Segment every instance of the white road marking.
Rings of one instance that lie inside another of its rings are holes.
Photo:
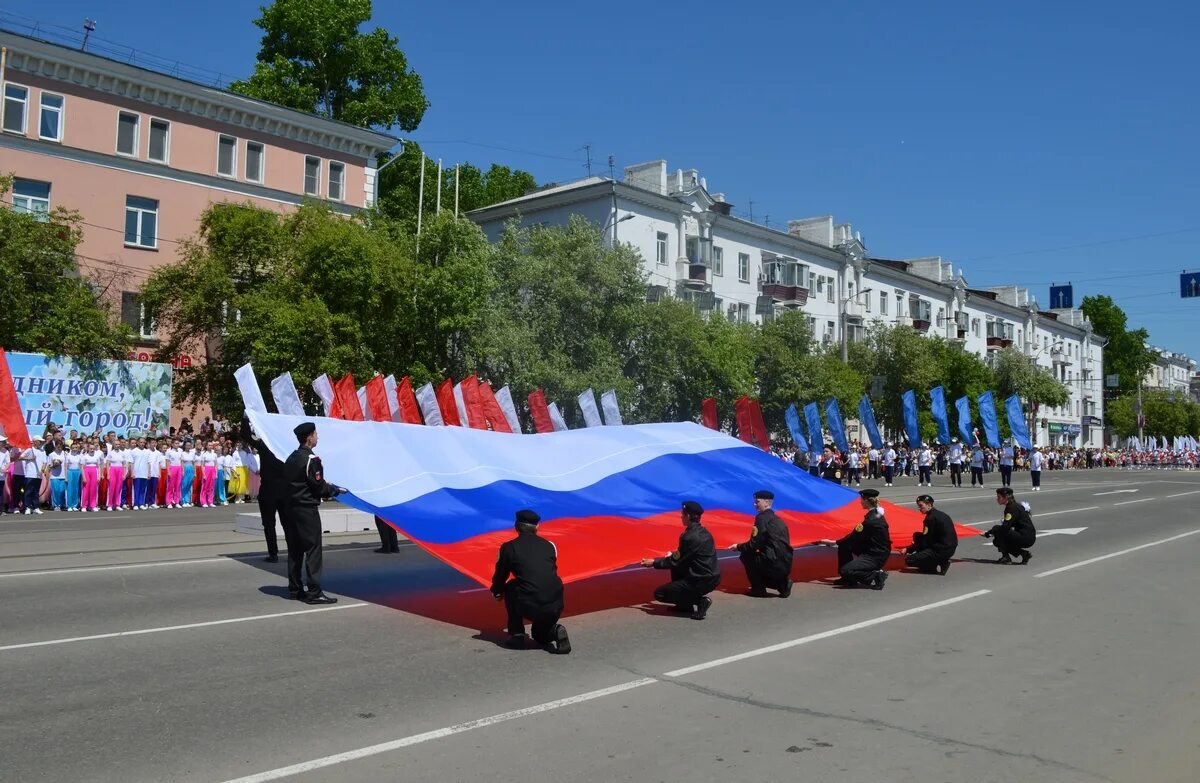
[[[230,780],[225,783],[263,783],[389,752],[512,720],[534,715],[628,691],[660,682],[657,678],[647,677],[561,699],[414,735],[366,747]],[[817,634],[728,657],[665,673],[664,677],[677,677],[848,633],[957,603],[989,593],[988,589],[971,593],[879,617]]]
[[[1142,498],[1140,499],[1120,502],[1112,504],[1115,506],[1121,506],[1136,503],[1151,501],[1158,499],[1156,498]]]
[[[1038,531],[1037,536],[1040,538],[1045,536],[1058,535],[1077,535],[1087,529],[1087,527],[1078,527],[1074,528],[1052,529]]]
[[[1147,543],[1141,545],[1107,554],[1036,574],[1034,578],[1039,578],[1053,575],[1113,558],[1148,548],[1171,542],[1199,533],[1200,529],[1197,529],[1164,539]]]
[[[370,605],[366,603],[354,603],[285,612],[250,616],[172,626],[152,628],[76,637],[0,646],[0,652],[81,642],[143,635],[256,621],[362,607]]]
[[[1196,490],[1194,491],[1186,492],[1168,495],[1165,497],[1170,498],[1174,498],[1186,496],[1196,494],[1200,494],[1200,490]]]
[[[1038,513],[1034,511],[1033,515],[1035,519],[1050,516],[1074,513],[1099,509],[1099,506],[1093,506],[1080,508]],[[999,520],[987,520],[983,521],[966,523],[957,523],[967,526],[974,526],[992,524],[999,524]]]
[[[1094,493],[1093,496],[1102,496],[1115,494],[1134,493],[1138,492],[1140,489],[1125,489],[1121,490],[1118,490],[1098,493]]]

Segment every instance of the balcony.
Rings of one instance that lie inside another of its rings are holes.
[[[769,297],[775,302],[787,306],[801,307],[807,302],[809,290],[800,286],[769,282],[760,280],[759,288],[762,296]]]
[[[919,332],[923,333],[927,333],[932,323],[929,320],[913,318],[912,321],[912,327]]]
[[[896,316],[895,323],[896,326],[904,326],[913,327],[913,321],[910,316]]]
[[[1010,347],[1013,341],[1000,336],[989,335],[986,339],[986,344],[988,348],[992,348],[1001,349]]]
[[[844,304],[844,309],[846,317],[852,320],[861,321],[865,316],[865,306],[859,299],[849,299]]]
[[[1068,353],[1060,348],[1050,350],[1051,359],[1053,363],[1065,366],[1069,366],[1073,364],[1072,358],[1068,354]]]

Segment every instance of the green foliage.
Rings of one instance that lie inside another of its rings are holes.
[[[12,209],[0,208],[0,314],[0,343],[6,350],[35,352],[76,357],[82,359],[125,358],[132,343],[132,334],[129,328],[113,321],[103,290],[105,283],[116,283],[116,277],[97,273],[90,276],[99,294],[79,274],[75,254],[81,235],[79,214],[56,208],[44,220]],[[0,177],[0,197],[7,198],[12,179]]]
[[[269,6],[264,6],[255,24],[264,31],[255,71],[249,79],[231,84],[233,91],[302,111],[311,112],[362,127],[398,127],[408,132],[417,128],[428,106],[420,77],[410,69],[396,38],[380,27],[365,33],[360,29],[372,16],[371,0],[276,0]]]
[[[1154,355],[1146,345],[1150,335],[1146,329],[1128,330],[1126,314],[1108,295],[1085,296],[1080,308],[1091,322],[1096,333],[1108,340],[1103,353],[1104,366],[1103,371],[1105,375],[1117,374],[1119,378],[1118,394],[1127,394],[1135,391],[1155,361]]]
[[[867,339],[852,347],[850,366],[867,376],[881,377],[883,381],[883,396],[873,401],[876,418],[881,427],[897,431],[902,428],[903,421],[901,397],[906,390],[916,391],[918,410],[929,410],[928,390],[945,380],[944,371],[939,362],[941,354],[935,340],[924,337],[912,328],[902,326],[892,327],[877,321],[868,331]]]
[[[1179,435],[1189,435],[1200,438],[1200,405],[1186,395],[1162,390],[1143,391],[1143,413],[1146,419],[1144,433],[1149,436],[1174,438]],[[1124,437],[1136,436],[1138,432],[1136,416],[1136,392],[1112,399],[1106,406],[1107,421],[1117,436]]]
[[[995,375],[998,407],[1007,397],[1016,394],[1028,403],[1056,407],[1066,405],[1070,398],[1070,393],[1066,385],[1060,381],[1047,369],[1031,363],[1029,359],[1017,350],[1009,348],[1000,352],[996,360]]]

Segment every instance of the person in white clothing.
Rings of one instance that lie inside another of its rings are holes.
[[[152,466],[152,461],[156,462],[152,451],[148,448],[145,439],[140,439],[135,448],[130,450],[132,475],[133,479],[133,498],[130,505],[135,510],[145,510],[149,505],[147,497]]]
[[[885,450],[882,455],[883,473],[885,481],[885,486],[890,487],[893,480],[897,455],[891,443],[888,443]]]
[[[932,487],[932,476],[933,454],[928,445],[923,445],[918,452],[917,459],[919,486],[927,486]]]
[[[1040,491],[1041,485],[1041,474],[1044,462],[1044,457],[1039,447],[1035,445],[1030,456],[1030,471],[1032,487],[1032,491]]]
[[[999,459],[999,471],[1001,475],[1002,486],[1007,487],[1011,487],[1011,479],[1014,463],[1014,452],[1011,439],[1006,439],[1001,448]]]

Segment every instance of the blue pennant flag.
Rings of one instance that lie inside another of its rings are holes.
[[[973,424],[971,416],[969,397],[964,396],[955,401],[955,405],[957,410],[958,428],[965,445],[970,446],[974,444]]]
[[[835,398],[827,401],[825,409],[827,423],[834,441],[840,451],[844,453],[849,451],[849,446],[838,402]]]
[[[1023,410],[1018,395],[1013,395],[1006,399],[1007,414],[1010,430],[1015,440],[1020,447],[1027,450],[1032,448],[1032,444],[1026,424]]]
[[[997,416],[992,392],[988,391],[978,396],[977,401],[980,416],[988,446],[992,448],[1000,448],[1000,443]]]
[[[805,453],[809,452],[807,440],[802,429],[795,403],[789,405],[785,412],[785,420],[790,434],[800,453]]]
[[[884,444],[870,403],[870,399],[868,395],[864,395],[860,401],[859,406],[859,417],[862,424],[866,430],[867,434],[873,448],[878,449],[882,449]]]
[[[902,396],[904,427],[907,435],[910,447],[917,448],[922,446],[914,390],[907,390]]]
[[[810,452],[821,453],[825,440],[819,413],[818,407],[816,403],[809,403],[804,408],[805,420],[808,428]]]
[[[937,425],[937,436],[938,442],[944,445],[950,442],[949,424],[943,386],[937,386],[930,390],[932,416]]]

